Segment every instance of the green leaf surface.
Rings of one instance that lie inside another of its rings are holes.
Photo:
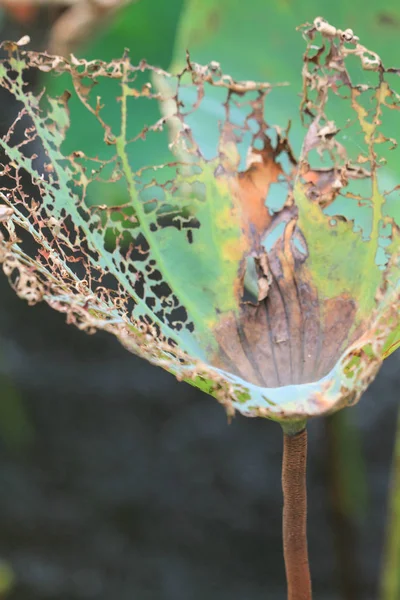
[[[289,95],[285,89],[277,90],[269,102],[267,117],[271,123],[286,126],[288,120],[292,120],[292,133],[294,150],[299,153],[303,134],[300,123],[294,117],[299,106],[302,83],[302,56],[305,43],[295,30],[299,25],[310,21],[319,14],[342,29],[352,28],[360,38],[376,51],[388,66],[399,65],[400,51],[397,42],[400,13],[399,3],[394,0],[386,0],[382,3],[368,3],[358,0],[350,3],[343,0],[322,5],[318,0],[307,0],[303,2],[266,2],[262,0],[254,0],[244,6],[240,0],[222,0],[217,3],[212,0],[187,0],[180,19],[171,71],[182,69],[186,50],[190,51],[192,60],[205,65],[217,59],[223,70],[237,80],[245,79],[275,83],[288,82],[293,92]],[[371,83],[375,75],[363,73],[363,83]],[[212,131],[206,131],[203,136],[212,138]],[[208,123],[203,119],[202,128]]]
[[[94,37],[90,37],[75,53],[78,57],[83,56],[88,60],[99,60],[110,61],[116,57],[121,57],[127,48],[133,63],[138,63],[143,60],[162,68],[167,68],[171,60],[176,34],[176,30],[184,0],[171,0],[167,3],[163,0],[152,0],[152,2],[140,1],[129,4],[114,15],[107,27],[103,27]],[[70,125],[68,139],[64,141],[63,151],[67,153],[79,149],[89,156],[97,155],[104,160],[110,156],[110,151],[103,143],[103,132],[94,120],[88,119],[87,110],[82,104],[77,96],[73,94],[70,101],[70,108],[74,114],[74,118]],[[140,150],[136,147],[130,158],[136,169],[149,164],[164,162],[168,158],[167,143],[167,133],[140,144]],[[145,98],[138,97],[131,107],[136,117],[129,120],[127,135],[128,139],[133,138],[142,131],[144,124],[153,125],[161,116],[159,106]],[[120,113],[115,95],[115,88],[112,81],[105,79],[99,83],[98,93],[101,97],[103,105],[103,118],[114,132],[120,127]],[[56,77],[43,74],[42,80],[50,96],[60,95],[67,89],[72,91],[73,87],[69,77],[62,76]],[[109,203],[121,201],[125,192],[117,184],[105,191],[99,186],[93,186],[91,193],[94,198],[99,195],[103,196]],[[148,81],[146,74],[139,71],[135,74],[138,89]]]

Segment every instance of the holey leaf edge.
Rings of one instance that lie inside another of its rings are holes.
[[[399,97],[391,84],[398,81],[399,70],[384,67],[380,57],[365,48],[351,30],[338,30],[319,17],[304,28],[303,87],[298,115],[288,115],[288,123],[269,124],[268,109],[276,84],[236,81],[222,72],[220,64],[197,65],[188,54],[185,68],[175,76],[144,62],[132,65],[127,55],[110,63],[52,56],[23,49],[25,43],[4,42],[0,71],[1,86],[15,97],[19,112],[0,142],[4,154],[1,174],[0,257],[4,271],[17,294],[32,304],[42,300],[66,315],[67,321],[90,333],[102,328],[116,336],[129,350],[216,397],[229,412],[295,422],[355,403],[378,371],[383,359],[397,347],[400,338],[399,305],[399,262],[400,186],[396,184],[395,145],[384,117],[399,110]],[[99,153],[88,157],[79,146],[69,150],[78,136],[73,132],[74,107],[81,102],[99,130]],[[31,69],[65,80],[65,93],[59,97],[31,91],[25,74]],[[168,132],[164,164],[141,165],[141,144],[163,143],[162,132]],[[115,86],[115,110],[120,114],[120,129],[116,131],[101,100],[102,85]],[[297,157],[290,144],[290,119],[304,122],[304,141]],[[142,103],[158,103],[160,119],[151,125],[138,122]],[[214,125],[214,139],[201,135],[204,118]]]

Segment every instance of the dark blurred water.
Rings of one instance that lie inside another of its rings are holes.
[[[0,441],[0,558],[10,562],[17,576],[11,600],[84,600],[148,600],[239,600],[283,599],[285,595],[281,539],[281,493],[280,484],[281,434],[279,426],[267,421],[237,417],[229,426],[223,410],[215,401],[169,375],[128,354],[114,339],[100,333],[90,337],[66,325],[62,316],[43,305],[31,308],[16,298],[1,277],[0,345],[2,353],[1,372],[10,376],[22,394],[25,409],[34,430],[34,441],[18,451]],[[361,434],[367,468],[369,503],[358,546],[362,569],[362,600],[377,599],[376,585],[381,551],[390,460],[400,379],[396,354],[386,364],[358,407],[349,411]],[[339,599],[326,487],[326,438],[323,420],[314,420],[309,427],[309,539],[316,599]]]

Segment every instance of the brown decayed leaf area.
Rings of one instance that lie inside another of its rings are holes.
[[[324,208],[330,205],[351,180],[370,179],[372,173],[361,165],[355,165],[348,162],[345,149],[335,139],[337,128],[324,114],[330,88],[337,89],[340,83],[356,96],[360,93],[354,89],[344,63],[346,56],[352,54],[360,58],[363,69],[384,71],[380,58],[363,47],[351,30],[338,31],[321,18],[317,18],[305,34],[312,39],[320,31],[331,45],[323,66],[334,71],[322,81],[313,76],[309,68],[309,64],[320,66],[325,47],[320,48],[304,65],[305,90],[302,105],[303,116],[312,118],[303,147],[303,155],[299,164],[294,158],[286,138],[279,139],[274,149],[269,139],[265,137],[263,150],[252,152],[253,162],[244,173],[239,174],[239,197],[242,204],[246,230],[260,281],[264,281],[257,302],[244,302],[239,315],[232,315],[221,322],[216,333],[220,348],[215,364],[257,385],[270,388],[319,380],[332,370],[341,354],[367,330],[371,323],[367,321],[355,325],[358,301],[347,294],[325,299],[318,298],[318,290],[310,279],[310,273],[303,266],[307,260],[307,242],[296,225],[298,212],[293,197],[293,188],[297,178],[303,182],[309,199]],[[289,190],[284,208],[273,217],[267,207],[269,189],[283,173],[281,166],[277,161],[282,151],[286,151],[293,169],[287,178]],[[314,149],[336,153],[341,160],[331,168],[312,170],[306,157]],[[267,255],[261,241],[281,220],[286,222],[284,234]],[[310,102],[309,90],[317,89],[317,104]],[[300,238],[305,251],[301,253],[295,245],[296,237]],[[344,43],[354,44],[349,49]]]

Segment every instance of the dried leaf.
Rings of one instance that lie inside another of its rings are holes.
[[[127,57],[108,63],[41,54],[6,45],[9,55],[0,66],[1,83],[24,107],[0,144],[11,161],[4,166],[3,203],[12,210],[1,222],[3,237],[0,243],[2,265],[16,292],[31,303],[42,300],[67,315],[67,321],[90,333],[101,328],[115,335],[129,349],[218,398],[229,410],[281,420],[295,420],[330,411],[355,402],[375,375],[384,357],[399,341],[399,272],[398,187],[385,192],[382,147],[395,145],[382,128],[385,112],[399,109],[399,95],[389,87],[390,70],[386,71],[379,57],[362,46],[353,32],[337,30],[319,18],[303,32],[308,44],[303,67],[303,96],[300,116],[305,126],[303,148],[298,158],[290,147],[288,128],[269,126],[266,116],[274,85],[236,80],[223,74],[219,64],[197,65],[187,56],[185,68],[176,77],[143,62],[134,67]],[[96,156],[86,156],[79,147],[69,156],[62,151],[74,121],[69,111],[71,93],[87,108],[88,119],[95,120],[104,142]],[[170,162],[136,168],[131,164],[132,147],[139,148],[166,127],[170,135]],[[69,91],[59,98],[27,93],[23,75],[28,68],[69,78]],[[138,125],[135,139],[127,139],[128,122],[136,117],[135,102],[159,102],[164,115],[155,125]],[[104,78],[115,82],[122,127],[115,131],[105,118],[100,85]],[[215,147],[196,134],[196,117],[205,105],[219,114],[219,129]],[[352,84],[346,65],[349,57],[358,59],[361,71],[379,69],[375,83]],[[333,115],[335,102],[345,103],[351,118]],[[37,247],[34,253],[18,237],[23,228]],[[358,136],[357,153],[347,150],[347,135]],[[137,86],[136,75],[147,72],[149,84]],[[104,196],[94,203],[92,193],[99,182]]]

